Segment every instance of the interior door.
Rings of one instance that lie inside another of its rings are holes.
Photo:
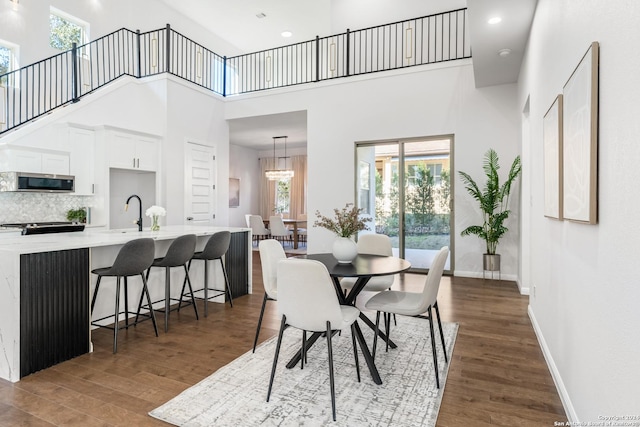
[[[185,145],[185,224],[206,224],[213,225],[215,221],[216,207],[215,203],[216,199],[216,176],[215,151],[214,147],[199,144],[188,141]]]

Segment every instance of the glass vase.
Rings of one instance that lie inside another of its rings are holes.
[[[153,215],[152,218],[151,232],[152,231],[157,231],[160,229],[159,222],[158,223],[159,218],[157,215]]]

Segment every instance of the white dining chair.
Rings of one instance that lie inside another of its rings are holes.
[[[425,317],[429,320],[430,334],[437,387],[439,388],[439,375],[433,323],[433,309],[435,309],[446,363],[448,361],[437,299],[438,291],[445,264],[449,253],[449,248],[445,246],[439,251],[430,267],[422,293],[417,293],[391,290],[378,293],[364,305],[369,310],[376,310],[376,326],[372,354],[375,359],[375,354],[378,335],[380,312],[385,313],[385,323],[388,352],[390,313],[409,316]]]
[[[385,256],[392,256],[392,244],[389,236],[382,234],[363,234],[358,237],[357,250],[359,254],[365,254]],[[388,275],[384,276],[374,276],[368,281],[363,290],[369,292],[379,292],[389,290],[392,286],[395,280],[395,275]],[[349,277],[341,279],[341,284],[343,290],[348,291],[352,289],[356,282],[357,278],[352,278]],[[394,313],[394,321],[397,325],[396,319]]]
[[[272,237],[276,239],[283,241],[281,242],[287,241],[291,242],[293,232],[285,227],[283,220],[280,216],[270,216],[269,220],[269,224]]]
[[[355,323],[361,311],[352,306],[340,305],[335,290],[332,280],[326,267],[320,261],[301,259],[288,259],[279,261],[277,271],[278,293],[278,309],[282,317],[272,368],[267,397],[267,403],[270,398],[273,383],[284,330],[289,326],[303,330],[301,354],[301,369],[306,358],[306,331],[325,333],[327,338],[330,383],[333,420],[336,421],[335,393],[332,342],[333,331],[338,331],[351,326],[354,355],[358,380],[360,383],[360,376],[356,341]]]
[[[363,234],[358,237],[357,248],[358,254],[365,254],[387,256],[392,256],[392,246],[390,238],[386,235],[382,234]],[[362,291],[377,292],[388,290],[393,284],[395,279],[395,275],[389,275],[385,276],[375,276],[370,279]],[[345,277],[340,282],[342,287],[347,290],[352,289],[356,282],[356,278]]]
[[[259,249],[264,289],[265,291],[255,336],[253,347],[253,352],[255,352],[260,330],[267,301],[277,301],[277,265],[280,260],[286,259],[286,255],[281,244],[272,238],[259,242]]]
[[[264,221],[260,215],[250,215],[249,221],[250,225],[249,226],[251,229],[254,240],[258,241],[270,237],[270,231],[264,225]]]

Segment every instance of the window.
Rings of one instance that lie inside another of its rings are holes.
[[[17,65],[17,46],[7,42],[0,40],[0,75],[3,75],[14,70],[18,68]],[[7,83],[2,81],[1,83]]]
[[[87,44],[89,25],[85,22],[72,16],[52,7],[50,10],[50,38],[49,42],[51,47],[64,51],[72,49],[73,42],[79,45]]]
[[[278,180],[276,187],[276,198],[275,209],[276,213],[288,213],[290,208],[290,180],[288,179]]]

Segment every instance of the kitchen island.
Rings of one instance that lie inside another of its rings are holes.
[[[196,252],[202,249],[211,234],[224,230],[232,232],[231,245],[224,260],[234,296],[251,293],[251,229],[242,228],[199,226],[163,226],[160,231],[113,230],[86,229],[82,232],[22,236],[17,232],[0,234],[0,276],[3,280],[0,286],[0,378],[15,382],[28,374],[92,350],[90,338],[90,300],[97,278],[89,273],[92,269],[111,265],[121,247],[130,240],[145,237],[153,238],[156,243],[156,257],[163,257],[172,240],[184,234],[195,234],[197,238]],[[114,312],[115,287],[104,284],[98,296],[93,318],[99,318]],[[154,302],[164,296],[164,273],[153,269],[149,281],[149,289]],[[203,288],[203,263],[193,263],[190,274],[195,289]],[[224,283],[219,263],[213,263],[209,283],[222,290]],[[172,268],[172,297],[178,297],[185,273]],[[129,289],[129,301],[138,301],[141,290],[140,280],[132,277]],[[216,301],[224,303],[224,295]]]

